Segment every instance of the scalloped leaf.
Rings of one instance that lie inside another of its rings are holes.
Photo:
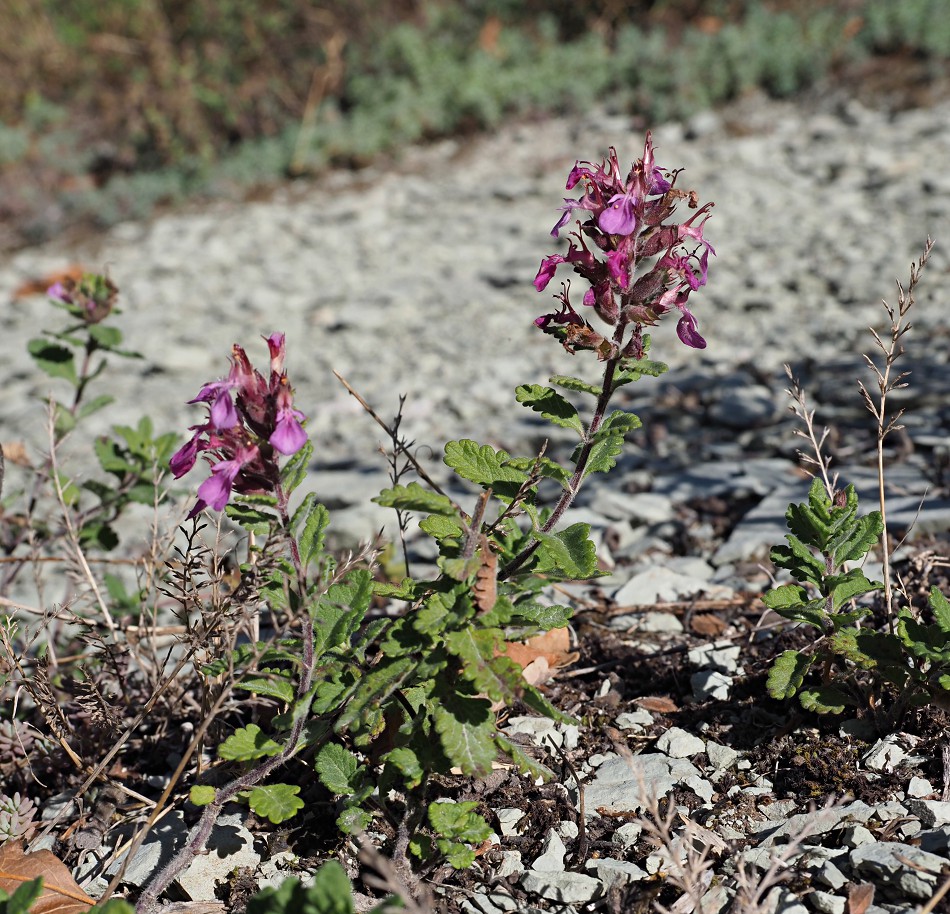
[[[941,630],[950,636],[950,602],[936,586],[932,586],[930,592],[928,602],[937,624]]]
[[[621,434],[606,434],[602,436],[598,433],[592,444],[587,462],[583,473],[584,479],[595,472],[607,473],[616,466],[616,457],[623,451],[624,439]],[[580,450],[576,448],[571,459],[576,463],[580,454]]]
[[[295,693],[293,686],[286,678],[280,678],[280,673],[276,671],[273,676],[267,677],[261,676],[248,678],[235,683],[235,688],[250,692],[254,694],[265,695],[276,699],[286,704],[290,704],[294,701]]]
[[[787,650],[778,656],[775,660],[767,678],[767,690],[770,696],[781,701],[793,697],[801,687],[805,676],[813,663],[814,657],[806,656],[797,651]]]
[[[541,414],[543,418],[556,425],[576,431],[582,437],[584,433],[584,426],[578,414],[577,408],[553,388],[537,384],[522,384],[515,389],[517,402]]]
[[[442,696],[440,701],[433,707],[432,718],[444,752],[454,766],[458,766],[466,775],[485,776],[490,772],[495,750],[493,739],[496,731],[494,719],[488,699],[471,698],[455,694]]]
[[[821,714],[840,714],[844,712],[846,706],[855,704],[854,700],[844,692],[836,687],[828,685],[801,691],[799,697],[801,705],[805,710]]]
[[[298,795],[300,791],[300,786],[280,783],[255,787],[250,792],[248,796],[248,804],[257,816],[268,819],[272,824],[279,824],[293,817],[299,810],[303,809],[305,805]]]
[[[439,836],[469,843],[479,843],[486,840],[491,834],[491,828],[482,816],[475,811],[478,806],[478,801],[455,801],[449,800],[431,803],[428,808],[428,817],[430,825]]]
[[[296,454],[292,455],[281,470],[281,483],[286,495],[292,493],[306,477],[309,464],[312,458],[314,449],[312,441],[308,439],[300,450]]]
[[[835,565],[840,566],[848,562],[861,560],[880,541],[884,528],[882,517],[879,511],[874,511],[858,519],[841,534],[835,537],[828,545],[828,550],[832,555]]]
[[[824,582],[824,592],[832,597],[833,611],[837,612],[844,604],[863,594],[883,589],[883,584],[876,582],[871,582],[860,569],[853,569],[843,574],[828,576]]]
[[[590,539],[590,525],[585,523],[576,523],[565,529],[554,534],[548,534],[537,531],[535,534],[541,543],[539,552],[568,577],[579,580],[590,578],[597,573],[597,564],[596,547]]]
[[[588,393],[596,397],[600,396],[601,388],[599,385],[590,383],[578,378],[570,376],[553,375],[549,379],[550,383],[554,384],[568,390],[579,392]]]
[[[563,486],[568,486],[573,473],[547,457],[510,457],[507,462],[508,466],[522,471],[528,474],[535,473],[541,477],[553,479]]]
[[[334,584],[321,596],[312,612],[314,632],[314,650],[317,657],[329,650],[347,644],[362,622],[373,596],[374,586],[371,572],[366,569],[356,569],[348,575],[345,581]]]
[[[330,515],[328,509],[318,501],[316,493],[308,493],[294,514],[291,524],[292,528],[296,533],[301,562],[305,568],[323,552],[326,532],[330,522]]]
[[[255,759],[277,755],[282,751],[282,746],[262,732],[260,726],[252,723],[237,730],[218,746],[218,756],[223,759],[238,761],[250,761]]]
[[[342,796],[355,793],[359,785],[361,769],[357,756],[340,744],[331,742],[324,745],[317,754],[314,763],[316,771],[321,781],[328,790],[335,795]]]
[[[509,456],[504,450],[496,450],[487,445],[479,445],[470,438],[447,442],[445,449],[444,462],[461,477],[486,488],[490,487],[498,498],[509,500],[513,499],[527,478],[527,473],[508,464]]]
[[[199,807],[205,806],[211,804],[216,799],[216,790],[213,786],[207,785],[193,785],[189,792],[189,799],[192,804]]]
[[[823,562],[811,552],[807,546],[794,534],[790,534],[785,537],[789,545],[785,546],[780,545],[773,547],[770,553],[770,558],[774,564],[789,571],[796,580],[812,583],[815,587],[820,588],[825,574],[825,567]]]
[[[405,486],[400,484],[384,490],[371,500],[385,507],[389,507],[399,510],[410,510],[451,517],[457,516],[458,512],[455,506],[447,496],[433,491],[414,481]]]
[[[33,339],[28,342],[27,349],[39,368],[50,377],[64,379],[76,386],[78,382],[73,352],[67,348],[44,339]]]
[[[238,524],[250,533],[261,536],[266,536],[277,522],[277,518],[268,512],[260,510],[249,505],[237,502],[227,503],[225,510],[226,516]]]

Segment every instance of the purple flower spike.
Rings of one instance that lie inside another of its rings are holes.
[[[202,451],[211,467],[211,474],[198,488],[197,501],[187,517],[192,518],[206,508],[222,511],[233,493],[280,492],[281,471],[278,464],[279,456],[296,454],[309,439],[302,425],[305,415],[293,406],[293,390],[283,369],[285,357],[285,337],[281,332],[264,338],[269,350],[271,371],[268,378],[254,368],[242,347],[235,344],[232,348],[232,365],[227,379],[205,384],[191,403],[209,403],[209,418],[205,424],[191,427],[195,435],[171,457],[170,468],[177,479],[191,470]]]
[[[675,309],[680,312],[676,331],[681,341],[692,348],[704,348],[706,343],[686,302],[707,283],[709,256],[716,252],[703,233],[713,203],[698,207],[697,193],[675,188],[681,169],[665,169],[656,164],[652,137],[648,132],[641,157],[625,172],[613,146],[599,166],[579,159],[569,173],[567,189],[584,189],[577,199],[564,198],[561,215],[551,234],[556,236],[570,220],[574,210],[587,210],[588,217],[579,219],[567,252],[544,258],[533,283],[538,291],[545,290],[561,264],[567,263],[587,284],[582,303],[595,311],[599,319],[613,328],[612,337],[606,339],[591,328],[574,323],[577,316],[562,295],[563,309],[534,321],[543,330],[556,336],[569,352],[592,348],[600,359],[641,357],[645,349],[644,327],[654,326]],[[679,202],[686,201],[693,213],[679,224],[671,219]]]

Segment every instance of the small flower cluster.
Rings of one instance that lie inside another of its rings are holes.
[[[232,367],[227,378],[206,384],[191,402],[210,404],[207,422],[191,427],[194,436],[169,460],[174,477],[179,478],[191,470],[202,452],[211,465],[211,475],[198,489],[198,500],[188,516],[189,520],[208,506],[219,511],[227,504],[233,491],[244,493],[276,490],[280,480],[277,455],[293,455],[303,447],[308,437],[301,424],[306,417],[293,406],[293,392],[284,370],[285,334],[276,333],[266,338],[270,353],[270,375],[268,380],[252,366],[243,348],[235,344],[233,348]]]
[[[562,286],[559,311],[541,316],[535,322],[541,329],[558,337],[568,350],[591,349],[603,360],[621,355],[639,358],[643,355],[642,327],[656,324],[662,315],[675,308],[681,313],[676,331],[683,344],[702,349],[706,344],[687,305],[688,296],[706,283],[709,254],[716,253],[702,233],[713,203],[698,208],[696,193],[677,190],[674,186],[679,171],[667,172],[655,165],[652,138],[647,134],[643,155],[624,178],[613,146],[603,163],[576,162],[567,180],[568,191],[583,183],[584,193],[579,199],[565,198],[561,216],[551,233],[555,238],[570,221],[575,209],[588,211],[589,218],[578,226],[566,254],[554,254],[544,259],[533,283],[539,292],[546,288],[560,264],[569,264],[589,285],[582,302],[615,330],[611,340],[596,332],[574,308],[569,299],[569,282]],[[664,224],[681,198],[696,212],[682,224]],[[633,335],[621,353],[619,347],[627,325],[634,325]],[[647,270],[643,269],[645,258],[658,257]]]
[[[52,299],[59,302],[74,316],[81,319],[85,324],[94,324],[100,322],[115,310],[115,305],[118,295],[118,290],[114,283],[107,277],[95,274],[86,274],[78,281],[69,277],[53,284],[47,290],[47,295]]]

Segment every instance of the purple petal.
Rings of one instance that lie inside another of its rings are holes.
[[[603,210],[598,219],[598,225],[606,234],[619,235],[630,235],[636,227],[636,219],[634,211],[634,202],[631,194],[616,194],[608,202],[607,208]]]
[[[234,428],[239,422],[238,414],[228,390],[220,390],[210,410],[210,423],[213,428],[222,430]]]
[[[629,259],[627,255],[624,251],[618,250],[609,252],[607,256],[607,261],[608,271],[612,277],[622,289],[626,289],[629,284]]]
[[[533,284],[538,292],[543,291],[555,274],[558,265],[565,262],[565,257],[555,254],[543,259]]]
[[[239,458],[220,462],[211,468],[212,475],[202,483],[197,492],[198,499],[215,510],[222,510],[229,500],[234,480],[243,466],[243,462]]]
[[[304,445],[308,438],[307,434],[300,424],[296,417],[299,413],[295,410],[279,410],[278,415],[278,420],[274,431],[269,438],[269,442],[277,451],[286,456],[297,453]]]
[[[684,306],[682,315],[677,324],[677,334],[682,342],[688,346],[698,349],[705,349],[707,344],[705,340],[699,333],[697,329],[695,317]]]
[[[193,467],[196,461],[199,448],[199,438],[201,431],[199,431],[182,447],[170,458],[169,465],[175,478],[179,478],[189,472]],[[204,427],[200,427],[203,432]]]

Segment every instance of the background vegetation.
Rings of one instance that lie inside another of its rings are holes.
[[[868,61],[898,55],[922,81],[945,71],[950,52],[950,23],[943,0],[631,0],[394,0],[56,0],[8,0],[0,6],[0,249],[41,241],[65,228],[107,225],[195,195],[237,195],[293,177],[314,175],[329,166],[361,166],[410,142],[490,129],[506,118],[534,118],[600,106],[651,121],[683,116],[757,88],[785,97],[830,76],[866,78]]]

